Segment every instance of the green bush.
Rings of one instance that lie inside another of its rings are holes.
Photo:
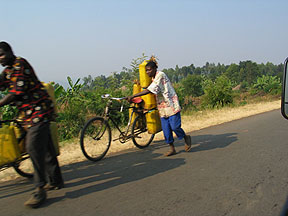
[[[14,106],[6,105],[0,108],[0,112],[2,113],[1,120],[8,120],[15,119],[17,115],[18,111],[16,107]]]
[[[276,94],[281,94],[281,83],[280,78],[276,76],[262,75],[262,77],[258,77],[256,83],[253,84],[251,90],[249,91],[253,94],[261,92],[267,93],[275,95]]]
[[[233,95],[231,82],[229,80],[225,75],[222,75],[217,78],[214,83],[212,80],[206,80],[204,86],[204,92],[203,101],[202,105],[207,106],[210,108],[217,107],[222,107],[228,104],[233,103]]]
[[[2,120],[6,120],[15,119],[17,115],[18,111],[19,110],[15,107],[17,106],[6,105],[2,107],[0,107],[1,119]],[[7,96],[8,91],[9,90],[6,90],[0,93],[0,99],[2,99],[6,94]]]

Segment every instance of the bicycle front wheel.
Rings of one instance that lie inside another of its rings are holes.
[[[13,167],[18,174],[24,177],[28,178],[32,178],[33,176],[34,170],[32,162],[29,156],[27,155],[26,155],[22,157],[22,159],[18,161],[13,163]]]
[[[146,119],[145,115],[138,115],[135,119],[132,126],[132,140],[135,146],[141,149],[149,146],[152,141],[153,140],[155,135],[153,134],[149,134],[148,131],[147,126]]]
[[[106,154],[108,151],[111,144],[111,130],[109,124],[101,117],[95,117],[91,119],[87,121],[87,122],[84,126],[81,132],[80,143],[81,149],[85,157],[89,160],[94,161],[98,161],[102,159]]]

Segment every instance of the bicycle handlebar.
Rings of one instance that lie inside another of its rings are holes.
[[[117,101],[125,99],[125,97],[118,98],[114,97],[113,96],[112,98],[110,94],[105,94],[100,97],[104,99],[119,100]]]

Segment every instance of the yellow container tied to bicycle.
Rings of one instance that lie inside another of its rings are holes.
[[[53,144],[56,155],[56,156],[60,155],[59,145],[58,134],[58,130],[57,123],[53,121],[51,121],[50,124],[50,131],[51,137]],[[11,123],[12,128],[13,127],[16,139],[20,138],[22,135],[21,129],[16,126],[15,123]],[[25,145],[25,138],[23,138],[18,145],[20,153],[24,153],[26,152]]]
[[[55,149],[56,156],[60,155],[59,144],[58,134],[58,130],[57,123],[53,121],[51,121],[50,124],[50,129],[51,137],[54,147],[54,151]]]
[[[58,130],[57,123],[53,121],[50,122],[50,127],[51,137],[53,142],[56,155],[56,156],[60,155],[59,145],[58,134]],[[42,86],[43,85],[45,89],[48,93],[53,103],[54,107],[55,114],[56,112],[57,114],[56,100],[54,90],[54,88],[51,83],[48,83],[42,82]]]
[[[56,114],[57,112],[56,101],[54,92],[54,88],[51,83],[49,83],[41,82],[44,87],[44,88],[48,93],[48,94],[50,97],[53,103],[54,107],[54,110]]]
[[[135,80],[133,86],[133,95],[138,93],[141,92],[141,88],[140,84],[138,80]]]
[[[17,159],[21,157],[20,151],[19,148],[15,134],[13,126],[3,125],[2,129],[1,127],[0,130],[0,166],[13,162]]]
[[[9,125],[13,126],[14,131],[16,139],[20,138],[22,134],[21,129],[16,126],[15,123],[12,123]],[[20,153],[24,153],[26,152],[25,145],[25,139],[23,139],[19,142],[21,143],[18,143]]]
[[[144,101],[143,106],[144,109],[152,109],[157,107],[156,98],[156,96],[152,93],[147,94],[140,97],[144,100],[142,101]]]
[[[146,120],[148,132],[150,134],[155,134],[161,131],[162,131],[161,121],[160,118],[159,111],[155,109],[156,110],[152,110],[148,112],[145,116],[146,116]]]
[[[142,88],[146,88],[151,84],[152,80],[152,78],[147,75],[145,67],[147,65],[148,61],[146,60],[142,62],[139,66],[139,72],[140,84]]]
[[[141,92],[141,88],[140,84],[138,80],[134,80],[133,89],[133,95],[138,93]],[[135,114],[134,112],[133,115],[131,119],[131,124],[132,124],[137,116],[136,112]],[[129,110],[129,119],[133,110],[131,107]],[[134,106],[138,107],[139,105],[137,104]]]
[[[145,67],[147,65],[148,61],[146,60],[139,65],[139,69],[140,85],[142,87],[142,91],[148,87],[151,83],[152,82],[152,78],[147,75]],[[157,106],[156,101],[156,97],[154,94],[150,93],[148,94],[140,97],[143,99],[144,103],[144,109],[152,109],[156,107]]]

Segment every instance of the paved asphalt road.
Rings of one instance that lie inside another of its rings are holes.
[[[201,130],[191,133],[193,141],[193,148],[190,153],[183,152],[183,141],[176,141],[178,154],[168,158],[161,155],[169,149],[162,141],[153,142],[151,146],[144,150],[133,150],[109,157],[97,163],[87,161],[62,167],[64,177],[66,181],[66,188],[48,193],[48,199],[44,206],[38,209],[28,209],[23,206],[24,201],[29,197],[33,189],[31,182],[22,178],[2,184],[0,184],[0,211],[3,216],[37,215],[46,216],[58,216],[62,215],[75,216],[93,215],[97,216],[130,215],[165,215],[222,216],[226,215],[235,216],[272,216],[279,215],[288,194],[288,121],[281,116],[280,111],[277,110]]]

